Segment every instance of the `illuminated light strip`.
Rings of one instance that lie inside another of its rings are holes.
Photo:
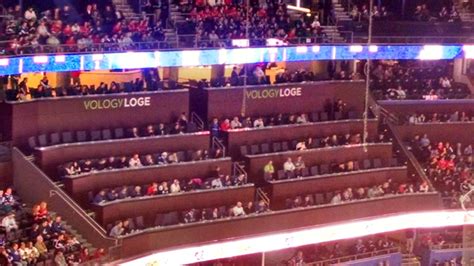
[[[315,53],[319,53],[320,51],[320,46],[313,46],[312,48],[312,52]]]
[[[351,52],[355,53],[359,53],[363,51],[363,47],[360,45],[351,45],[349,49]]]
[[[20,74],[23,73],[23,59],[20,59],[19,61],[19,65],[18,70]]]
[[[55,62],[58,63],[64,63],[66,58],[65,55],[56,55],[55,58]]]
[[[81,71],[84,70],[84,56],[80,56],[80,69]]]
[[[374,53],[378,52],[378,46],[374,45],[370,45],[369,48],[369,52]]]
[[[331,56],[332,60],[336,60],[336,48],[334,45],[332,48],[332,52]]]
[[[311,11],[310,9],[296,6],[292,5],[287,5],[287,9],[292,10],[298,11],[306,13],[310,13]]]
[[[9,59],[7,58],[3,58],[1,59],[0,60],[0,66],[8,66],[9,64]]]
[[[306,46],[300,46],[296,47],[296,52],[299,53],[307,53],[308,49],[308,47]]]
[[[95,61],[99,61],[103,59],[104,55],[102,54],[93,54],[92,56],[92,60]]]
[[[33,62],[39,64],[43,64],[48,62],[48,56],[34,56],[33,58]]]
[[[474,45],[465,45],[464,44],[463,49],[465,56],[466,59],[474,59]]]
[[[303,229],[283,233],[267,234],[262,236],[222,242],[159,252],[146,256],[119,264],[124,266],[145,265],[176,265],[187,264],[238,256],[250,254],[274,251],[301,246],[354,238],[395,231],[413,228],[431,228],[466,225],[474,225],[474,215],[473,211],[468,212],[460,210],[456,211],[445,210],[445,211],[421,212],[395,215],[388,215],[377,218],[359,220],[355,221]]]

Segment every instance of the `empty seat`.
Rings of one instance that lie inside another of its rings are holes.
[[[145,227],[144,221],[144,217],[142,216],[138,216],[140,217],[136,217],[135,222],[136,222],[135,224],[138,230],[139,229],[144,229]]]
[[[129,228],[132,230],[135,230],[136,228],[136,226],[134,220],[131,218],[127,219],[127,220],[129,224]]]
[[[398,162],[397,158],[391,158],[390,161],[390,166],[393,167],[400,165],[398,163]]]
[[[103,140],[107,140],[112,139],[112,133],[110,129],[106,129],[102,130],[102,138]]]
[[[70,143],[74,142],[73,135],[74,134],[70,131],[65,131],[67,132],[62,132],[62,139],[63,143]]]
[[[328,174],[329,174],[329,165],[327,164],[321,164],[320,167],[320,173],[321,175]]]
[[[298,140],[293,140],[291,143],[291,148],[292,150],[296,149],[296,145],[298,144]]]
[[[348,118],[351,119],[358,119],[358,117],[357,112],[353,111],[349,111],[348,114]]]
[[[261,146],[261,152],[264,153],[269,153],[270,151],[270,147],[268,143],[262,143]]]
[[[91,133],[91,141],[96,141],[101,140],[101,131],[99,130],[92,130]]]
[[[198,132],[198,127],[196,123],[192,121],[189,121],[187,125],[186,131],[187,133],[191,133]]]
[[[281,143],[282,152],[283,151],[288,151],[289,149],[289,147],[288,142],[285,141]]]
[[[376,168],[381,168],[382,166],[382,160],[379,158],[375,158],[373,161],[373,167]]]
[[[48,144],[47,135],[45,134],[40,135],[38,136],[39,146],[42,147],[48,146]]]
[[[364,159],[363,162],[363,169],[370,169],[371,167],[371,161],[368,159]]]
[[[118,139],[124,138],[124,129],[122,128],[115,128],[114,131],[114,136],[117,140]]]
[[[310,176],[309,170],[306,166],[302,171],[301,174],[304,178],[305,177]]]
[[[282,151],[282,147],[280,142],[274,142],[272,146],[273,152],[278,152]]]
[[[353,164],[354,170],[360,170],[359,162],[357,161],[353,161]]]
[[[321,112],[320,115],[320,120],[323,121],[328,121],[329,117],[328,119],[328,113],[326,112]]]
[[[318,166],[312,166],[310,169],[310,171],[311,175],[312,175],[314,176],[319,174]]]
[[[76,138],[78,142],[83,142],[87,141],[87,132],[85,131],[77,131],[76,134]]]
[[[248,149],[246,145],[242,145],[244,146],[240,146],[240,152],[241,156],[246,156],[248,153]]]
[[[56,145],[61,143],[61,138],[59,133],[55,132],[50,135],[50,145]]]
[[[186,161],[185,152],[183,151],[178,151],[180,152],[176,152],[176,155],[179,162],[181,162]]]
[[[255,154],[256,154],[260,153],[259,146],[257,145],[251,145],[250,148],[250,153],[254,155]]]
[[[154,225],[155,226],[161,226],[163,222],[164,218],[164,214],[158,213],[155,218]]]
[[[320,193],[318,193],[314,195],[315,200],[315,204],[320,205],[325,203],[324,194]]]
[[[277,175],[278,180],[286,179],[286,176],[284,170],[278,170]]]
[[[317,112],[313,112],[312,114],[311,112],[311,121],[314,122],[318,122],[319,120],[319,116]]]
[[[31,149],[35,149],[37,146],[37,142],[36,137],[33,136],[33,137],[28,138],[28,144]]]

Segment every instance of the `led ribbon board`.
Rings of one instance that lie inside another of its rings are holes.
[[[0,59],[0,76],[15,74],[41,72],[51,72],[118,69],[131,69],[155,67],[170,67],[193,66],[224,64],[239,64],[265,62],[331,60],[382,59],[408,59],[431,60],[463,58],[472,58],[473,45],[373,45],[369,46],[363,45],[311,45],[307,46],[296,46],[252,48],[212,49],[169,51],[155,51],[89,54],[69,54],[18,56]]]
[[[149,266],[160,265],[180,265],[257,253],[267,252],[279,250],[306,245],[353,238],[412,228],[430,228],[465,225],[474,225],[474,214],[470,214],[462,209],[456,211],[445,211],[423,212],[395,215],[389,215],[376,218],[360,220],[329,225],[290,231],[282,233],[268,234],[256,237],[244,238],[232,241],[227,241],[159,252],[119,264],[124,266],[145,265]]]

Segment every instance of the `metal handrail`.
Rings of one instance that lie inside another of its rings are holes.
[[[247,184],[248,176],[248,175],[246,171],[237,163],[233,163],[233,176],[237,176],[239,173],[239,175],[242,174],[245,176],[245,181]]]
[[[256,193],[257,193],[257,197],[262,199],[269,208],[270,205],[270,199],[266,193],[261,189],[263,188],[257,188]]]
[[[221,149],[223,154],[222,158],[226,157],[226,148],[224,144],[217,138],[216,137],[212,137],[212,141],[211,145],[213,145],[210,147],[214,148],[217,147]]]
[[[98,233],[104,238],[115,242],[115,245],[120,245],[120,241],[114,238],[109,237],[105,229],[89,216],[87,214],[84,210],[59,187],[48,177],[32,162],[27,160],[28,163],[33,167],[40,173],[42,173],[44,181],[50,184],[54,189],[51,189],[49,192],[50,197],[58,196],[68,205],[73,209],[75,213],[81,217]],[[25,156],[18,148],[14,147],[13,150],[23,156]]]
[[[205,124],[204,126],[204,121],[199,117],[200,116],[196,114],[198,113],[192,112],[191,113],[191,121],[193,121],[198,127],[198,129],[202,130],[200,131],[204,130]]]

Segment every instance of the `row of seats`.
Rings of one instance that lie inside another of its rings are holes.
[[[297,140],[290,141],[286,141],[266,143],[248,145],[244,145],[240,146],[240,152],[241,156],[261,154],[270,153],[283,152],[291,150],[295,150],[297,145],[299,141]],[[322,148],[321,144],[322,138],[313,138],[310,146],[305,141],[306,149],[311,149]]]
[[[34,149],[38,147],[44,147],[61,144],[80,142],[95,141],[116,139],[131,138],[131,129],[125,129],[121,127],[120,128],[110,129],[94,130],[88,131],[84,130],[74,131],[56,132],[49,134],[42,134],[38,136],[33,136],[28,139],[28,144],[31,149]],[[197,132],[198,128],[196,124],[190,121],[187,126],[187,132],[190,133]]]
[[[353,170],[351,171],[374,169],[381,168],[390,166],[391,167],[395,167],[399,165],[397,158],[392,158],[385,162],[379,158],[375,158],[373,159],[365,159],[360,162],[356,160],[352,161],[353,165]],[[330,164],[326,164],[314,165],[310,167],[305,167],[301,172],[301,177],[307,177],[321,175],[339,173],[335,170],[340,163],[332,163]],[[277,179],[279,180],[296,178],[298,175],[294,172],[286,172],[282,169],[277,171]],[[264,177],[268,180],[269,177]]]

